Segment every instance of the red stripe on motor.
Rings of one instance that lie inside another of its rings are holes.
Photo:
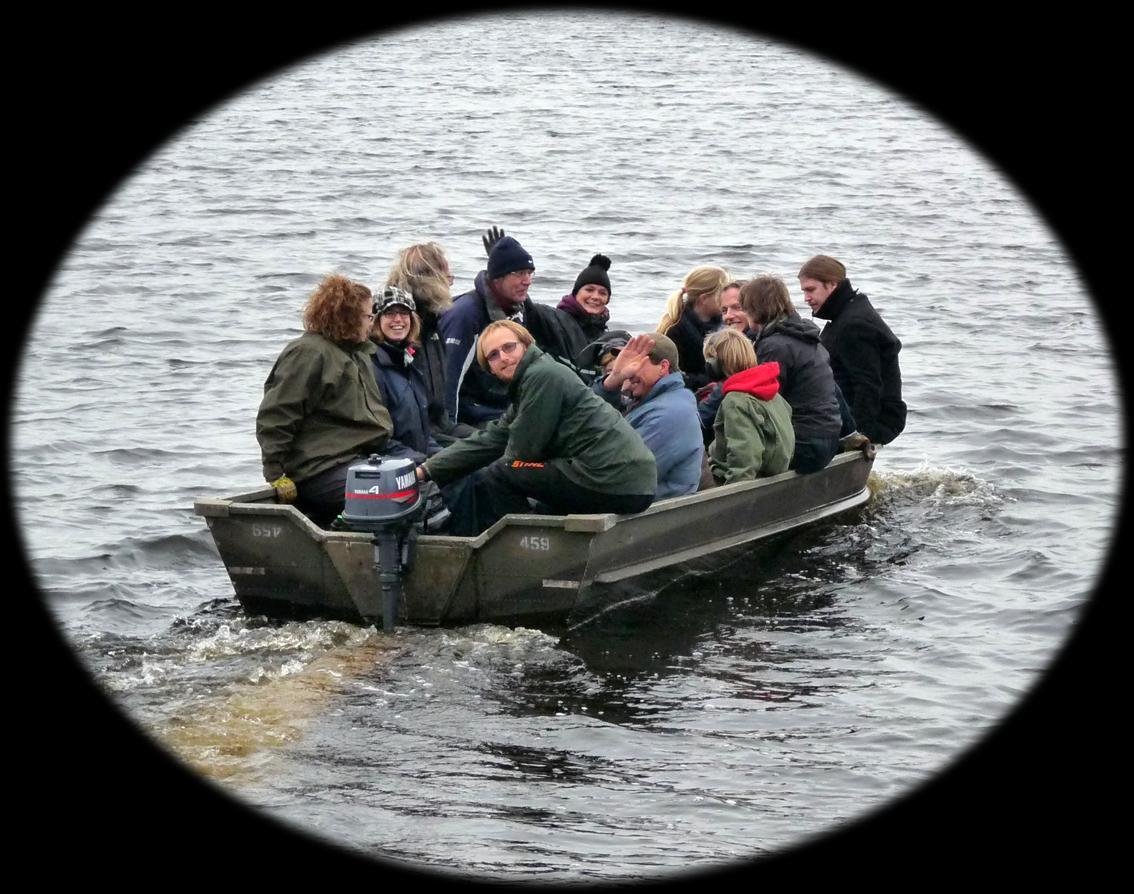
[[[347,495],[347,499],[400,499],[409,497],[414,495],[415,491],[411,489],[398,492],[387,494],[351,493]]]

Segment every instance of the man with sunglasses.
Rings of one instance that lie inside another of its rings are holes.
[[[529,500],[538,501],[540,511],[558,513],[631,513],[643,511],[652,503],[656,489],[656,464],[652,453],[625,419],[584,384],[572,369],[541,351],[525,328],[510,320],[491,322],[482,334],[477,347],[478,365],[501,383],[510,399],[506,412],[480,430],[429,457],[415,470],[419,481],[433,480],[443,487],[467,475],[472,479],[473,499],[463,507],[454,507],[452,533],[467,536],[478,534],[506,514],[532,512]]]

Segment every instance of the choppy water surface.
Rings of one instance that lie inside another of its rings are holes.
[[[251,806],[362,853],[490,878],[549,880],[647,878],[769,853],[854,820],[929,777],[982,737],[1031,688],[1073,628],[1109,543],[1122,457],[1117,386],[1098,321],[1072,264],[1020,195],[963,141],[904,100],[818,58],[749,34],[719,30],[712,55],[681,52],[707,26],[662,18],[557,12],[510,18],[527,36],[504,61],[481,39],[487,20],[469,19],[372,38],[297,65],[193,122],[151,157],[90,222],[49,289],[23,356],[15,407],[13,468],[27,554],[56,619],[109,696],[169,750]],[[649,330],[687,268],[716,261],[738,275],[793,272],[815,252],[839,256],[902,340],[909,428],[878,460],[869,508],[744,557],[719,576],[681,579],[654,598],[567,633],[489,626],[382,633],[330,622],[275,624],[242,615],[193,499],[244,490],[260,481],[254,419],[263,381],[282,345],[299,331],[300,308],[313,283],[333,269],[378,284],[398,247],[428,238],[446,245],[460,285],[482,268],[479,232],[500,223],[536,257],[535,299],[555,303],[596,250],[611,255],[614,323]],[[1051,407],[1073,408],[1073,424],[1053,428]]]

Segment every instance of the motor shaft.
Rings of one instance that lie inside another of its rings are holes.
[[[382,597],[383,631],[392,632],[396,627],[402,591],[402,574],[400,540],[398,533],[391,531],[376,534],[374,550],[375,561]]]

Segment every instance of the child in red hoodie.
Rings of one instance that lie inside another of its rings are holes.
[[[790,406],[779,393],[779,363],[758,364],[751,341],[736,330],[724,329],[707,338],[704,350],[707,363],[716,365],[725,378],[723,386],[724,397],[717,412],[713,426],[714,439],[708,449],[708,459],[713,478],[718,485],[778,474],[787,470],[795,447]]]

